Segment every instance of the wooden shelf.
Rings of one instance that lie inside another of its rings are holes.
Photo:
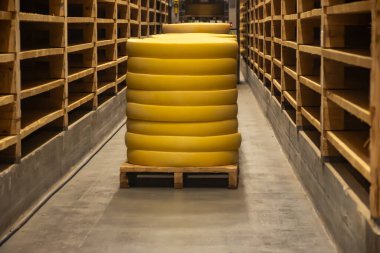
[[[95,96],[94,93],[71,93],[73,94],[69,94],[68,100],[68,104],[67,111],[69,112],[92,100]]]
[[[108,90],[111,88],[116,86],[116,82],[98,82],[98,88],[96,92],[97,95],[99,95]]]
[[[297,109],[296,92],[297,91],[292,91],[286,90],[288,91],[283,91],[283,95],[284,97],[294,109]]]
[[[19,56],[20,60],[35,58],[43,57],[48,56],[59,55],[63,55],[64,53],[64,49],[62,48],[52,48],[50,49],[42,49],[30,50],[24,51],[19,53]]]
[[[68,82],[71,82],[87,76],[92,74],[95,72],[95,68],[69,68],[68,73]]]
[[[322,54],[322,48],[318,45],[319,46],[315,45],[299,45],[298,48],[300,52],[311,53],[309,54],[317,55],[321,56]]]
[[[370,53],[368,50],[353,49],[322,49],[322,56],[330,59],[348,64],[357,66],[365,68],[371,68],[372,60]]]
[[[22,139],[26,137],[30,134],[42,127],[59,118],[63,116],[64,115],[64,111],[65,110],[61,109],[60,110],[30,111],[24,111],[22,115],[21,124],[21,128],[20,135]]]
[[[11,20],[12,18],[12,13],[7,11],[1,11],[0,9],[0,20]]]
[[[0,106],[2,106],[10,104],[14,102],[15,100],[14,95],[6,95],[0,94]]]
[[[302,84],[319,93],[320,95],[322,92],[322,88],[320,82],[320,77],[318,76],[299,76],[299,80]]]
[[[290,76],[295,79],[297,79],[297,75],[296,66],[283,66],[283,68],[285,72],[286,73]]]
[[[300,19],[316,19],[321,18],[322,13],[322,9],[318,8],[320,9],[315,9],[301,13],[300,15]]]
[[[53,23],[63,23],[64,21],[64,17],[54,16],[37,14],[33,13],[25,13],[21,12],[20,11],[19,16],[20,21],[36,22]]]
[[[321,132],[321,114],[320,107],[301,107],[301,112],[304,117],[320,132]]]
[[[98,61],[97,70],[99,71],[104,70],[115,66],[119,63],[116,61]]]
[[[21,85],[21,94],[20,98],[22,99],[26,98],[45,92],[64,85],[64,79],[51,79],[47,80],[39,80],[27,82],[23,82]]]
[[[369,91],[355,90],[327,90],[327,98],[334,102],[345,110],[354,115],[369,125],[371,124],[370,112],[369,103]]]
[[[352,131],[327,131],[326,136],[328,140],[351,164],[355,168],[368,180],[370,180],[369,152],[367,147],[365,147],[369,137],[368,132]]]
[[[291,126],[298,127],[311,139],[310,146],[314,143],[318,156],[328,158],[343,157],[364,176],[355,173],[355,179],[363,182],[367,180],[369,184],[374,183],[374,189],[378,189],[378,182],[370,178],[370,155],[368,151],[369,146],[377,153],[371,156],[372,168],[378,176],[377,166],[379,162],[377,148],[379,125],[377,120],[379,100],[378,78],[379,58],[378,33],[379,7],[371,0],[252,0],[240,2],[240,32],[242,59],[257,78],[258,85],[270,86],[271,98],[276,103],[280,103],[283,110],[281,112],[288,116]],[[379,189],[374,194],[376,200],[371,202],[373,218],[380,218],[378,195]]]
[[[15,59],[15,54],[11,53],[0,53],[0,63],[4,63],[13,62]]]
[[[16,144],[17,142],[17,137],[15,136],[0,136],[0,150],[4,150],[11,146]]]
[[[356,2],[348,3],[331,6],[326,8],[326,14],[331,14],[329,15],[336,14],[343,14],[362,13],[371,12],[371,5],[370,1],[358,1]]]
[[[93,23],[91,24],[95,23],[95,18],[93,17],[67,17],[66,20],[67,18],[67,22],[68,24],[81,23]]]
[[[94,42],[90,42],[88,43],[72,44],[67,47],[67,52],[70,53],[71,53],[84,50],[93,48],[95,44]]]

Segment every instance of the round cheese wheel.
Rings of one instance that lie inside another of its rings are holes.
[[[128,118],[133,119],[149,121],[170,122],[201,122],[218,121],[232,119],[236,119],[238,110],[236,103],[235,105],[202,106],[168,106],[148,105],[133,103],[127,103],[127,108],[126,113]]]
[[[152,58],[132,57],[128,59],[128,71],[136,73],[155,74],[159,74],[163,75],[167,74],[172,75],[217,75],[236,74],[237,68],[236,59],[232,58],[208,59],[166,59]]]
[[[127,89],[127,101],[134,103],[157,105],[170,105],[187,106],[210,105],[224,105],[235,104],[237,100],[237,89],[222,90],[210,91],[150,91]]]
[[[203,33],[167,33],[165,34],[156,34],[151,36],[151,38],[158,39],[172,40],[175,39],[194,39],[192,40],[199,39],[206,39],[213,38],[222,39],[226,39],[237,40],[237,36],[234,34],[223,34]]]
[[[174,58],[179,59],[191,59],[232,58],[236,58],[238,49],[237,41],[231,39],[227,39],[212,37],[202,37],[196,38],[186,37],[188,38],[180,37],[175,37],[171,39],[163,39],[151,38],[140,40],[142,39],[129,39],[127,43],[127,49],[129,57],[163,58],[164,59]]]
[[[207,136],[164,136],[146,135],[138,134],[127,132],[125,138],[127,149],[140,150],[167,151],[180,152],[205,152],[228,151],[236,151],[239,149],[241,141],[241,137],[239,133],[229,134],[230,135]]]
[[[224,34],[228,34],[230,30],[230,24],[228,23],[181,23],[179,24],[164,24],[162,25],[162,29],[163,33],[211,33]]]
[[[191,91],[202,90],[217,90],[232,89],[236,88],[237,80],[236,74],[222,75],[195,75],[191,76],[187,75],[156,75],[128,72],[127,77],[128,88],[132,89],[145,90],[168,91],[178,91],[187,90]]]
[[[237,133],[238,129],[238,121],[235,119],[221,121],[205,122],[180,123],[174,122],[160,122],[144,121],[128,119],[127,122],[127,131],[133,133],[149,135],[179,136],[208,136],[223,135],[228,134]]]
[[[182,167],[196,167],[215,166],[230,165],[237,164],[238,160],[238,151],[207,152],[167,152],[157,151],[135,150],[127,150],[128,163],[141,165],[152,166]]]

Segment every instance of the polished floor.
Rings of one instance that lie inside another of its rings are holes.
[[[175,190],[171,188],[144,188],[118,189],[119,177],[118,173],[119,165],[125,160],[124,128],[117,133],[91,161],[61,190],[20,230],[0,248],[0,253],[86,252],[90,253],[125,252],[162,252],[166,253],[205,252],[230,253],[234,252],[261,253],[289,252],[328,253],[336,251],[304,190],[294,174],[269,124],[260,109],[248,85],[239,85],[239,123],[243,139],[240,161],[241,172],[239,190],[231,190],[220,188],[188,188],[181,190]]]

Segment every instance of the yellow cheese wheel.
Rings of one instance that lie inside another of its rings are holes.
[[[152,166],[158,166],[181,167],[194,167],[215,166],[230,165],[237,164],[238,160],[238,151],[211,152],[169,152],[155,151],[133,150],[127,150],[128,163],[141,165]]]
[[[150,121],[169,122],[201,122],[218,121],[231,119],[235,119],[237,116],[237,105],[200,106],[168,106],[148,105],[133,103],[127,103],[127,108],[126,112],[128,118],[133,119]]]
[[[237,41],[229,39],[215,38],[204,38],[196,39],[178,37],[174,39],[161,39],[151,38],[140,40],[142,39],[129,39],[127,45],[127,49],[129,57],[163,58],[164,59],[172,58],[183,59],[228,58],[236,58],[238,47]]]
[[[239,133],[229,134],[230,135],[207,136],[164,136],[146,135],[138,134],[127,132],[125,138],[126,144],[129,149],[136,150],[170,151],[175,152],[205,152],[228,151],[234,151],[238,150],[241,142],[241,137]]]
[[[128,119],[127,122],[127,131],[133,133],[143,134],[148,135],[154,135],[177,136],[205,136],[224,135],[228,134],[237,133],[238,129],[238,121],[235,119],[221,121],[205,122],[186,123],[166,122],[160,122],[144,121]]]
[[[237,89],[206,91],[150,91],[127,89],[127,101],[134,103],[157,105],[174,105],[183,106],[214,105],[222,105],[235,104],[237,100]]]
[[[167,40],[169,39],[171,40],[180,38],[193,39],[211,38],[228,39],[237,40],[237,36],[234,34],[222,34],[204,33],[169,33],[165,34],[156,34],[151,36],[151,38],[158,39],[163,39]]]
[[[160,75],[142,74],[138,73],[128,72],[127,77],[128,88],[132,89],[145,90],[169,91],[194,90],[218,90],[231,89],[236,88],[237,80],[236,74],[224,75],[205,75],[201,76],[175,75]]]
[[[180,24],[164,24],[162,25],[162,29],[163,33],[211,33],[224,34],[228,34],[230,30],[230,24],[228,23],[182,23]]]
[[[168,59],[150,58],[132,57],[128,59],[128,71],[136,73],[154,74],[191,75],[217,75],[236,74],[237,69],[236,64],[236,59],[232,58],[208,59]]]

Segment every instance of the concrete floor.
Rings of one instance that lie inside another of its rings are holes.
[[[243,136],[240,163],[241,170],[239,190],[195,188],[176,190],[169,188],[146,188],[118,189],[119,176],[118,172],[119,166],[125,159],[124,135],[125,129],[120,130],[109,143],[86,165],[81,172],[60,191],[18,232],[0,248],[1,253],[87,252],[91,253],[122,252],[238,252],[260,253],[289,252],[327,253],[336,251],[313,208],[311,203],[294,174],[274,135],[270,125],[260,110],[248,85],[239,85],[239,114],[240,130]]]

